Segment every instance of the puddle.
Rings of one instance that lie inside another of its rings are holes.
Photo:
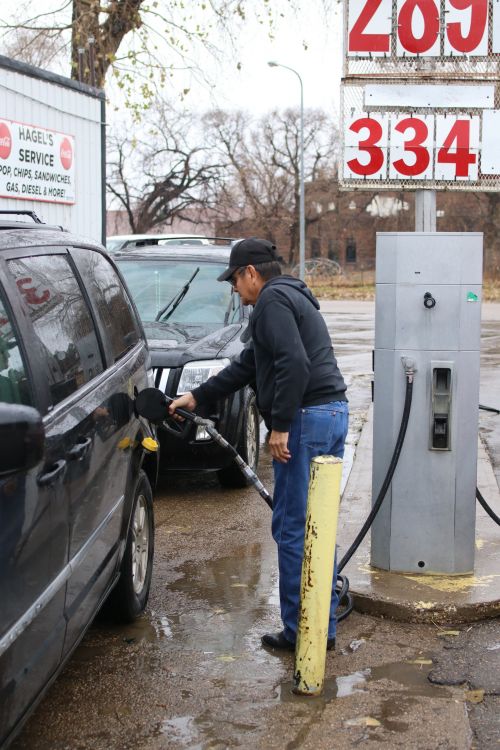
[[[428,681],[428,675],[433,663],[427,665],[427,660],[423,657],[418,657],[424,660],[419,664],[416,659],[414,663],[407,662],[395,662],[372,668],[368,671],[367,681],[375,681],[385,679],[400,684],[406,688],[405,695],[429,697],[438,698],[436,697],[451,698],[451,692],[441,687],[437,688]]]
[[[172,629],[178,621],[178,615],[174,614],[168,616],[160,615],[152,610],[149,614],[145,614],[140,617],[134,622],[121,627],[113,626],[116,632],[126,643],[156,642],[161,639],[173,639],[173,634]]]
[[[195,722],[194,717],[190,716],[182,716],[162,721],[159,727],[160,734],[172,741],[177,745],[181,747],[188,747],[192,750],[202,750],[202,744],[195,742],[198,736],[198,732],[194,724]]]
[[[178,568],[179,578],[167,586],[167,597],[175,598],[175,608],[183,613],[174,622],[170,616],[166,622],[159,618],[152,620],[157,633],[165,640],[169,640],[169,647],[178,650],[192,649],[201,651],[209,658],[215,658],[222,654],[238,658],[250,650],[256,652],[261,650],[260,640],[261,628],[259,624],[268,614],[270,605],[276,605],[278,596],[275,546],[271,537],[268,542],[245,545],[236,548],[230,556],[206,561],[202,564],[189,561]]]
[[[285,682],[280,685],[278,700],[285,703],[292,702],[296,703],[300,702],[308,704],[320,706],[325,704],[336,698],[340,698],[347,697],[363,690],[362,686],[366,684],[368,670],[353,673],[349,675],[332,678],[328,678],[325,680],[323,693],[319,696],[299,696],[293,693],[294,682],[290,681]]]
[[[157,731],[168,743],[168,747],[184,747],[190,750],[226,750],[233,747],[241,747],[241,742],[239,737],[250,734],[254,731],[259,729],[260,724],[250,721],[239,721],[234,718],[215,719],[210,710],[206,711],[196,717],[191,715],[172,717],[161,722]],[[221,739],[229,730],[236,733],[235,739]]]
[[[366,691],[369,683],[385,679],[402,685],[405,689],[400,697],[417,697],[450,698],[451,694],[449,690],[431,684],[427,678],[432,662],[429,665],[424,657],[420,657],[412,662],[395,662],[354,672],[350,674],[327,679],[324,685],[324,690],[321,696],[314,697],[306,696],[298,696],[293,693],[293,682],[285,682],[280,685],[278,699],[282,702],[299,701],[304,700],[308,703],[327,703],[333,699],[347,697],[356,693]]]
[[[380,727],[393,733],[405,733],[409,728],[409,723],[398,719],[415,701],[411,699],[410,700],[398,699],[397,701],[390,699],[383,702],[380,710],[373,713],[373,716],[357,716],[344,720],[343,725],[347,728],[351,727],[372,730],[376,730]],[[366,740],[377,736],[376,732],[373,736],[371,732],[364,736]]]

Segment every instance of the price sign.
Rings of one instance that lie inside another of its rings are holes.
[[[351,182],[358,180],[362,182],[378,180],[392,181],[430,181],[446,183],[459,181],[472,182],[478,181],[480,116],[458,114],[448,115],[401,113],[396,114],[355,112],[346,122],[343,177]]]
[[[491,20],[489,0],[400,0],[394,3],[390,0],[350,0],[346,3],[347,13],[347,56],[351,58],[365,58],[392,57],[402,61],[414,57],[437,57],[456,60],[457,56],[493,58],[500,53],[500,4],[495,0],[491,7]]]
[[[391,158],[389,162],[389,179],[399,179],[403,176],[408,178],[431,179],[433,167],[433,117],[424,115],[418,117],[403,114],[391,117]]]

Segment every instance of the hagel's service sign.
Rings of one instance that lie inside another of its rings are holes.
[[[37,126],[0,119],[0,196],[10,198],[69,204],[75,203],[75,145],[73,136]]]

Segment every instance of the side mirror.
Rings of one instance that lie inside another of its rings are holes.
[[[42,458],[44,453],[45,436],[41,414],[35,409],[28,406],[0,402],[0,443],[2,447],[0,454],[0,477],[9,474],[28,470],[37,465]]]

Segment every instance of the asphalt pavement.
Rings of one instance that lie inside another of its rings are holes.
[[[174,748],[344,749],[367,743],[371,747],[460,750],[500,746],[500,623],[498,618],[474,623],[438,622],[403,622],[356,612],[339,625],[337,650],[327,654],[325,693],[320,699],[292,695],[293,654],[276,655],[261,648],[260,635],[279,627],[276,554],[270,531],[270,511],[253,488],[235,491],[220,488],[213,477],[181,474],[163,479],[156,495],[156,556],[152,591],[147,613],[133,625],[122,627],[100,620],[91,629],[12,747],[16,750],[155,750]],[[322,305],[342,369],[348,381],[352,419],[344,468],[346,484],[352,464],[365,459],[360,452],[352,459],[370,408],[371,352],[373,344],[373,303],[343,302]],[[500,399],[494,377],[500,364],[500,306],[495,306],[483,325],[481,401],[495,406]],[[481,436],[494,468],[498,472],[498,434],[500,417],[481,415]],[[272,491],[272,467],[263,432],[259,476]]]

